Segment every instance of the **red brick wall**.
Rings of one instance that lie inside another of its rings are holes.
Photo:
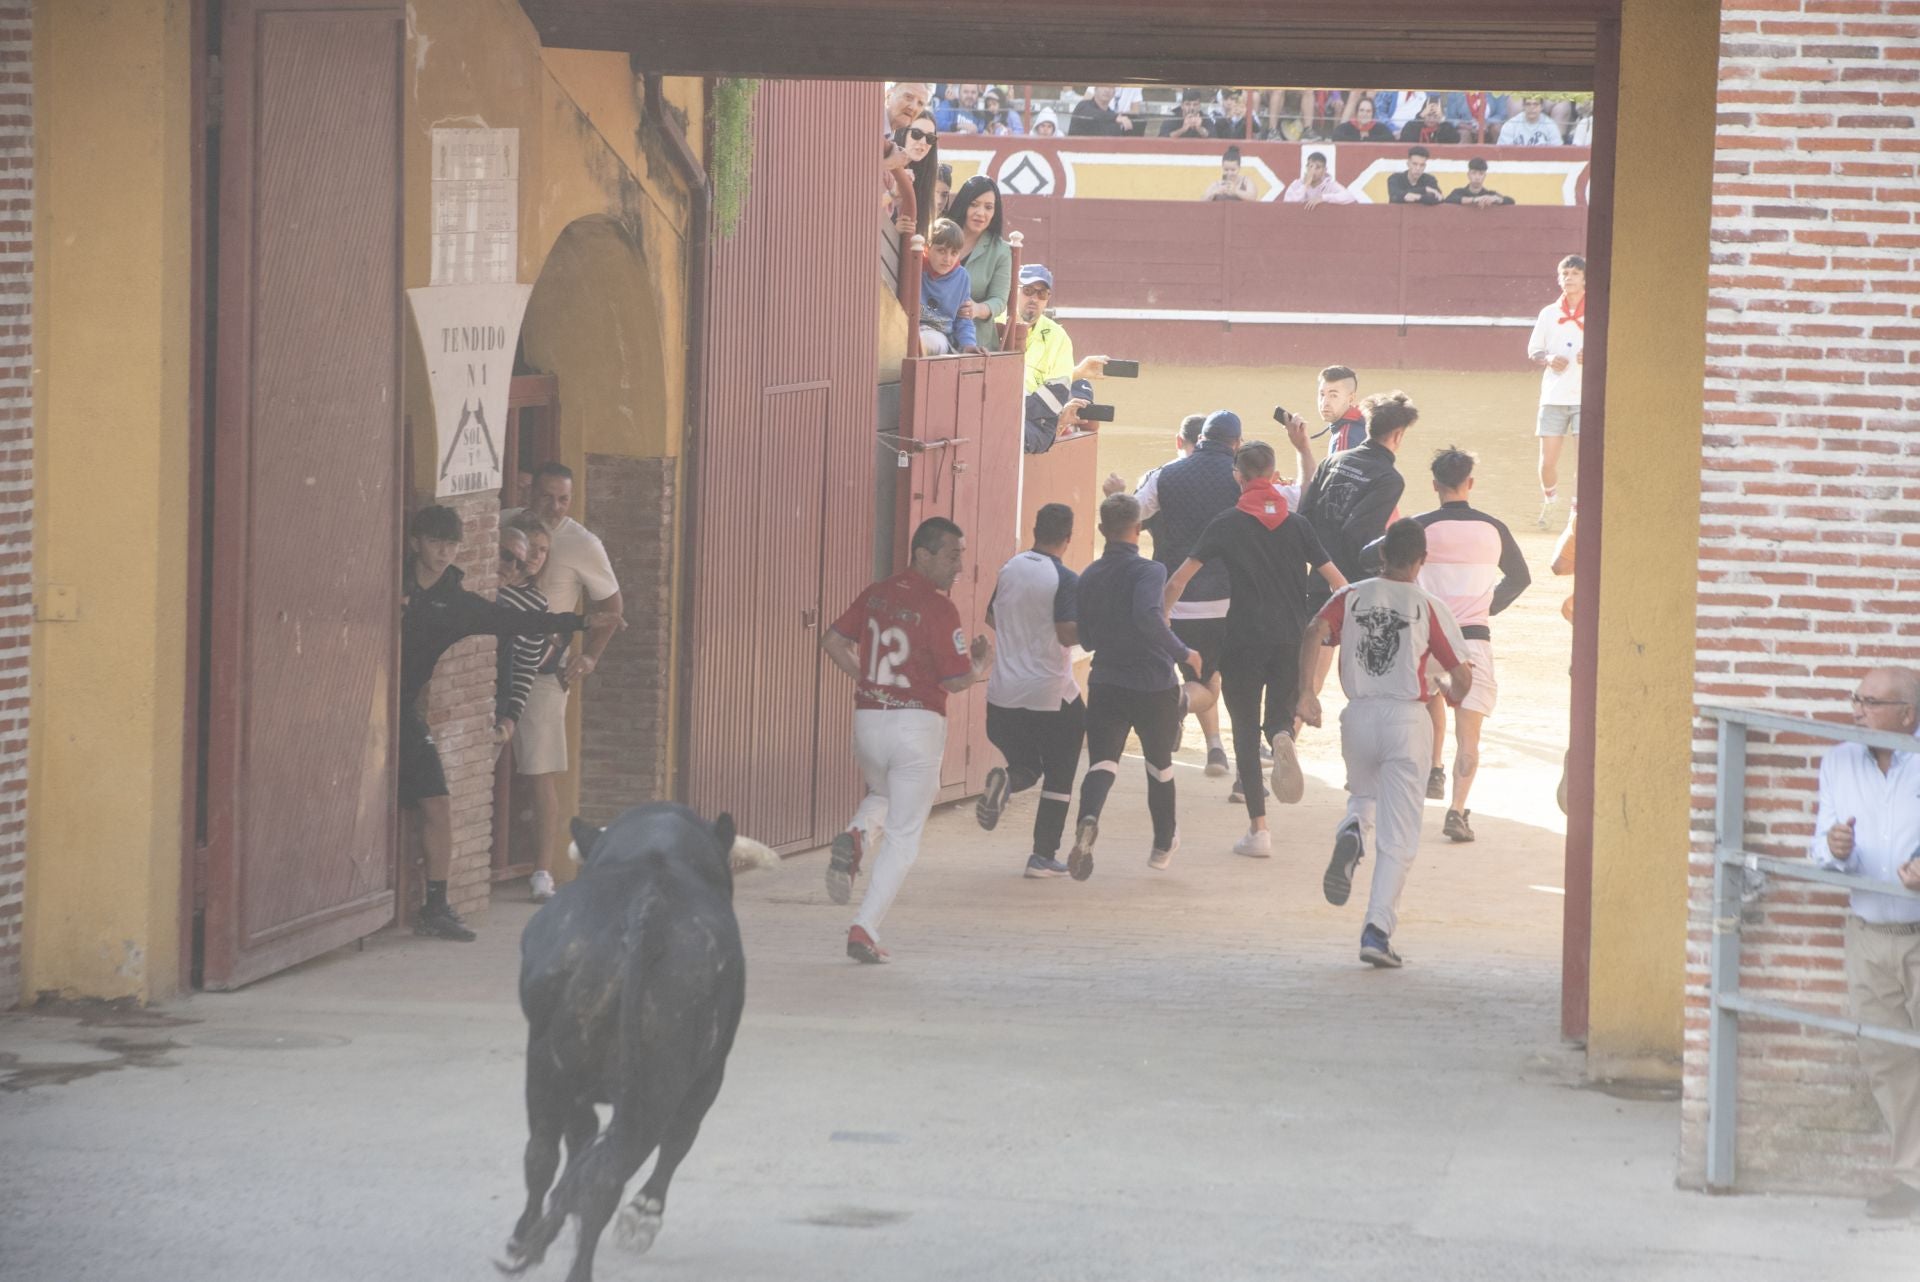
[[[1863,669],[1885,662],[1920,663],[1920,280],[1912,264],[1920,243],[1920,5],[1912,0],[1728,0],[1723,14],[1706,390],[1697,667],[1697,698],[1844,720],[1846,695]],[[1861,1190],[1885,1158],[1885,1139],[1849,1039],[1768,1024],[1748,1027],[1741,1039],[1739,1178],[1744,1187]],[[1743,988],[1830,1014],[1846,1009],[1841,939],[1845,897],[1777,883],[1764,888],[1745,914]],[[1682,1179],[1703,1179],[1714,727],[1696,724]],[[1750,752],[1747,848],[1801,858],[1811,832],[1820,746],[1755,735]]]
[[[590,822],[604,823],[643,801],[669,798],[671,746],[669,737],[676,512],[675,459],[588,455],[586,482],[593,531],[602,538],[621,587],[627,628],[613,638],[583,692],[580,812]]]
[[[31,84],[31,7],[27,4],[0,5],[0,1011],[12,1007],[19,997],[25,862],[29,650],[32,623],[31,576],[33,453],[31,366],[33,184],[33,130]]]
[[[439,661],[427,693],[428,718],[447,777],[452,808],[453,856],[448,899],[462,914],[484,913],[489,900],[492,835],[493,773],[497,751],[491,739],[496,678],[496,640],[491,637],[471,637],[454,645]],[[462,515],[464,528],[458,563],[467,589],[491,598],[498,587],[499,504],[497,494],[442,501]],[[424,872],[413,866],[407,872],[409,915],[419,900]]]

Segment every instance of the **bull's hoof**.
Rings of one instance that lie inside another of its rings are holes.
[[[628,1204],[621,1209],[615,1223],[615,1241],[618,1246],[632,1254],[641,1254],[649,1250],[662,1226],[663,1220],[663,1203],[659,1200],[642,1198]]]

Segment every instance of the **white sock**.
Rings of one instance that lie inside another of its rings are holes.
[[[1215,750],[1219,750],[1224,751],[1224,743],[1223,738],[1220,734],[1207,735],[1207,746],[1210,751]]]

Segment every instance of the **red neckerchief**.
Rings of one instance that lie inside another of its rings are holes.
[[[1288,502],[1269,478],[1250,483],[1242,493],[1236,505],[1238,510],[1253,516],[1269,531],[1276,528],[1288,518]]]
[[[1558,301],[1560,309],[1559,321],[1572,321],[1584,333],[1584,325],[1585,295],[1583,294],[1578,305],[1570,310],[1568,304],[1566,296],[1563,291]]]
[[[1435,136],[1441,126],[1437,124],[1424,124],[1421,128],[1419,141],[1423,143],[1431,143],[1435,141]]]

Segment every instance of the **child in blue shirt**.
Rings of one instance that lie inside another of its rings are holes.
[[[920,337],[923,354],[931,356],[963,352],[979,353],[972,318],[959,314],[961,307],[972,301],[970,276],[960,262],[964,233],[956,222],[944,218],[936,220],[931,227],[921,281]]]

